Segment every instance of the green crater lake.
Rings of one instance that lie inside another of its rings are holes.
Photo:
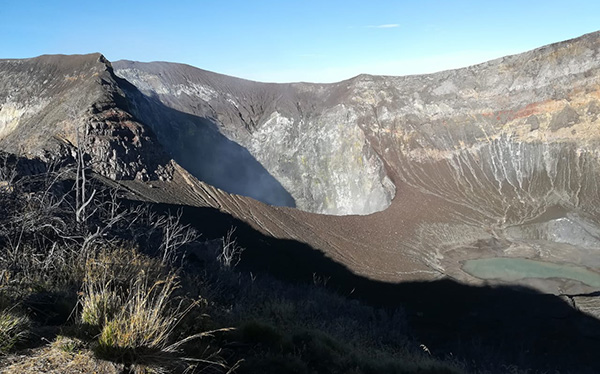
[[[600,274],[584,268],[573,265],[564,265],[521,258],[486,258],[466,261],[462,268],[467,273],[478,278],[485,279],[494,279],[508,281],[515,281],[526,278],[559,278],[577,280],[591,287],[600,288]]]

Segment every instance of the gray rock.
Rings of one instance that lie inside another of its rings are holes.
[[[528,116],[526,123],[526,124],[530,126],[530,131],[534,131],[539,129],[540,125],[540,122],[537,116],[533,115],[529,117]]]
[[[549,127],[551,131],[556,131],[563,128],[567,128],[571,127],[579,121],[579,115],[571,106],[567,105],[563,110],[553,116],[550,122]]]

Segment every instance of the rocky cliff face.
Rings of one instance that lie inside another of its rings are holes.
[[[129,113],[127,100],[124,96],[123,87],[131,86],[116,77],[109,62],[100,54],[79,56],[67,56],[55,55],[23,60],[0,60],[0,148],[14,153],[40,157],[46,161],[73,158],[78,145],[85,149],[89,163],[97,173],[113,179],[168,179],[173,168],[169,157],[157,143],[151,130],[141,124]]]
[[[363,77],[356,85],[353,100],[367,112],[364,97],[382,87],[390,87],[382,97],[373,100],[376,107],[375,116],[367,115],[357,120],[376,150],[389,165],[393,176],[425,191],[477,210],[484,210],[486,216],[503,224],[518,224],[539,214],[540,206],[563,204],[580,207],[596,217],[598,197],[595,187],[598,173],[598,146],[600,138],[596,109],[600,92],[599,61],[596,57],[599,49],[598,34],[570,42],[546,47],[517,56],[512,56],[464,69],[419,77]]]
[[[376,99],[377,115],[375,124],[371,115],[358,120],[374,148],[388,164],[393,177],[425,193],[430,194],[457,205],[456,218],[443,224],[445,230],[436,225],[436,236],[421,238],[443,258],[443,247],[450,252],[471,246],[476,242],[467,233],[479,238],[488,237],[486,231],[507,242],[517,252],[542,253],[546,251],[560,258],[554,243],[571,244],[570,253],[582,253],[581,243],[600,249],[600,239],[597,228],[600,221],[600,196],[598,188],[600,180],[600,124],[596,110],[600,96],[600,61],[597,57],[600,45],[597,33],[576,40],[545,47],[520,55],[508,57],[468,68],[420,77],[363,77],[357,87],[354,96],[357,103],[364,102],[365,93],[372,92],[383,86],[393,87],[384,94],[388,97]],[[424,222],[420,230],[428,232],[433,230]]]
[[[386,174],[381,160],[369,145],[362,130],[355,124],[360,113],[340,100],[339,92],[346,90],[347,83],[332,85],[298,84],[268,84],[248,81],[220,75],[180,64],[119,61],[114,64],[116,73],[132,83],[147,96],[155,99],[172,113],[163,110],[163,120],[143,117],[149,111],[141,104],[138,112],[156,132],[161,140],[174,155],[176,160],[199,178],[227,191],[253,197],[275,205],[294,206],[306,211],[330,214],[367,214],[385,209],[393,198],[395,187]],[[213,147],[205,142],[207,138],[220,138],[222,133],[229,141],[217,141]],[[227,161],[237,159],[234,178],[229,177],[232,166]],[[207,149],[211,157],[196,157],[198,150]],[[239,157],[239,145],[250,153],[251,157]],[[172,117],[178,113],[187,115],[185,123]],[[254,158],[265,170],[258,170]]]

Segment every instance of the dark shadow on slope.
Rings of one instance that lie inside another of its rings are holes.
[[[295,200],[285,189],[245,148],[225,137],[211,119],[196,116],[169,108],[156,98],[145,96],[125,79],[117,78],[120,86],[125,89],[134,113],[140,121],[149,126],[157,136],[158,140],[177,162],[198,179],[230,193],[247,196],[271,205],[295,207]]]
[[[314,275],[328,280],[327,287],[336,292],[372,305],[387,308],[404,308],[408,317],[409,327],[416,343],[425,344],[435,357],[452,356],[469,363],[475,363],[474,367],[497,368],[502,372],[509,372],[512,365],[535,372],[586,373],[600,373],[598,355],[600,344],[600,321],[574,309],[559,297],[539,293],[534,290],[520,287],[474,287],[447,280],[393,284],[371,280],[354,274],[344,266],[331,260],[318,251],[305,244],[296,241],[275,239],[261,234],[245,223],[215,209],[184,207],[183,220],[197,227],[206,239],[221,238],[232,225],[237,228],[235,233],[238,243],[245,248],[240,271],[264,272],[289,282],[313,282]],[[180,207],[161,205],[156,209],[172,211]]]

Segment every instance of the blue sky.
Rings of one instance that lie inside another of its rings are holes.
[[[600,1],[555,0],[535,1],[520,0],[438,1],[429,0],[415,1],[314,1],[310,0],[250,1],[218,0],[194,1],[111,1],[50,1],[0,0],[0,58],[23,58],[52,53],[66,54],[100,52],[110,60],[167,61],[185,63],[212,71],[260,81],[284,82],[295,81],[330,82],[342,80],[362,73],[392,75],[419,74],[460,67],[519,52],[600,30]]]

